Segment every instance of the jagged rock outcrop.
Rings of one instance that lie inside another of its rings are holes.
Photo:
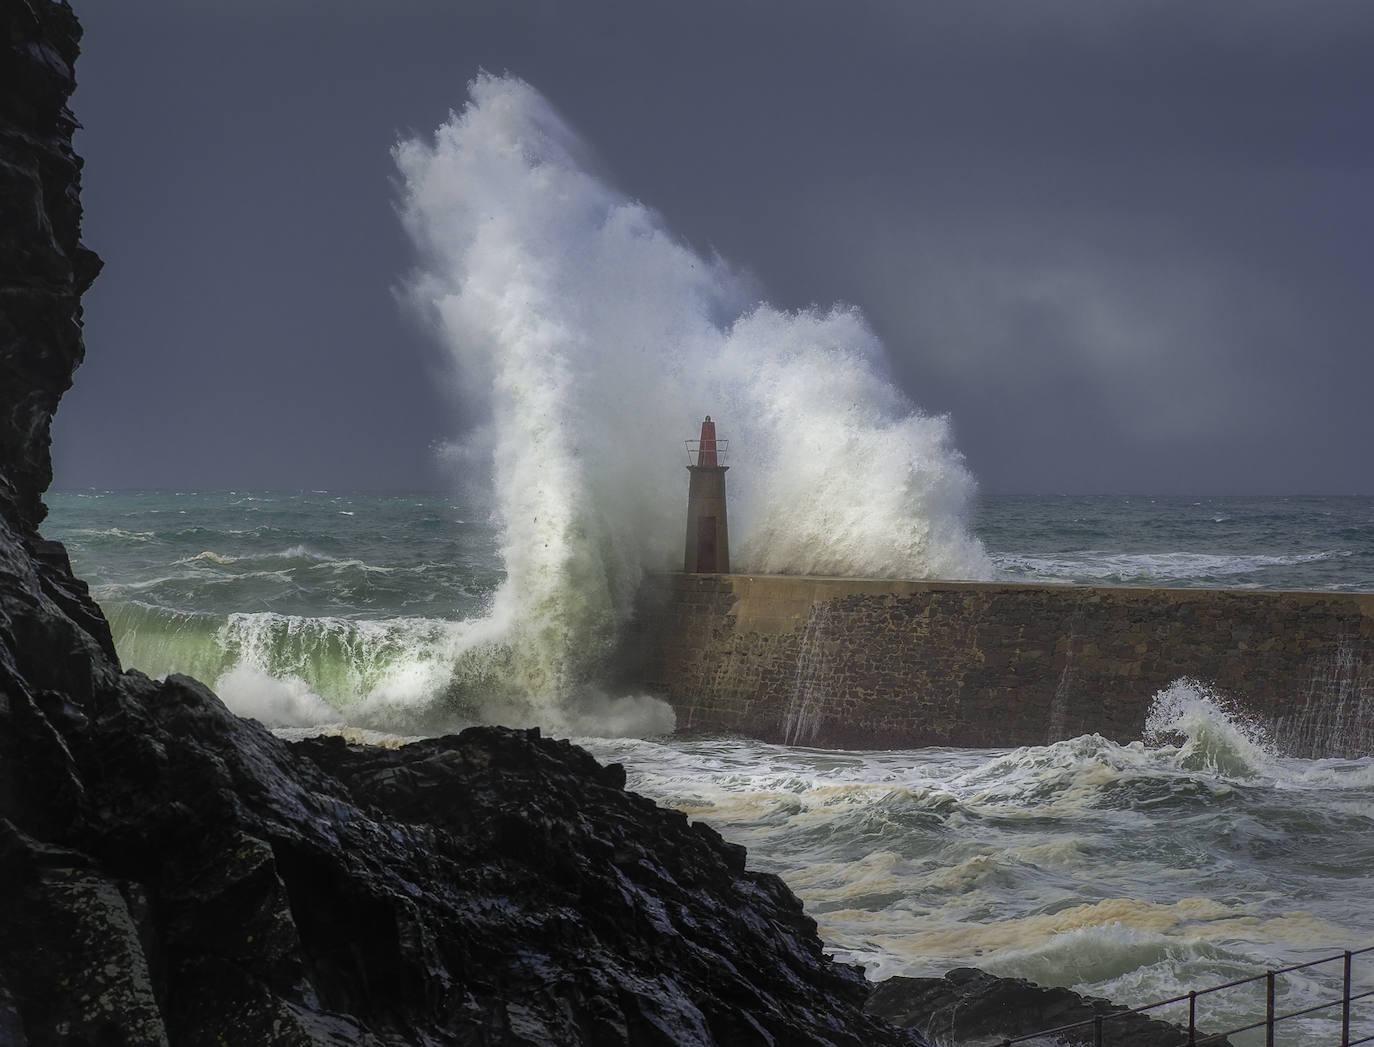
[[[844,1044],[921,1044],[920,1038],[862,1013],[869,988],[857,970],[830,962],[798,901],[777,877],[747,871],[743,852],[710,830],[624,790],[624,771],[536,733],[486,727],[393,750],[351,747],[334,738],[290,744],[230,713],[204,685],[180,676],[160,682],[120,669],[105,621],[58,545],[38,537],[50,467],[47,425],[82,356],[80,297],[100,265],[80,241],[79,161],[72,150],[69,98],[80,29],[65,0],[0,0],[0,519],[0,1044]]]
[[[866,1011],[906,1028],[921,1028],[938,1044],[996,1044],[1006,1039],[1069,1026],[1075,1027],[1034,1042],[1085,1045],[1095,1043],[1094,1018],[1104,1017],[1102,1042],[1115,1047],[1183,1047],[1190,1042],[1187,1028],[1138,1014],[1098,997],[1086,997],[1067,989],[1043,987],[1023,979],[1000,978],[974,968],[956,968],[941,978],[892,978],[879,984],[868,1002]],[[1213,1047],[1229,1047],[1229,1040],[1211,1040]]]
[[[127,1043],[232,1043],[910,1043],[859,1011],[869,989],[855,970],[826,962],[813,923],[779,879],[745,871],[743,850],[625,790],[622,768],[602,766],[571,744],[494,726],[392,749],[351,747],[335,737],[290,745],[228,711],[205,687],[180,676],[158,683],[133,673],[79,705],[53,693],[11,696],[10,734],[31,754],[34,790],[0,827],[5,894],[15,902],[0,920],[0,962],[32,1043],[51,1042],[36,1030],[95,1038],[122,1021]]]
[[[0,63],[0,196],[5,216],[0,228],[0,456],[6,467],[0,481],[0,504],[5,518],[31,530],[46,513],[40,498],[50,483],[49,423],[61,395],[70,387],[72,373],[83,357],[80,298],[100,270],[100,259],[80,243],[81,204],[79,194],[81,163],[70,141],[77,123],[67,106],[81,31],[71,8],[41,0],[6,0],[3,9],[5,60]]]

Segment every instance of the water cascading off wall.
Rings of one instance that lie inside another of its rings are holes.
[[[801,637],[792,687],[791,697],[784,717],[783,740],[788,745],[807,745],[814,742],[820,729],[826,698],[825,681],[826,655],[824,645],[824,636],[830,605],[822,604],[814,609]]]
[[[1354,630],[1339,637],[1330,652],[1314,658],[1306,685],[1290,711],[1276,717],[1273,729],[1276,742],[1284,752],[1302,756],[1318,756],[1333,752],[1374,752],[1374,669],[1362,654],[1367,648],[1359,642],[1358,632]]]

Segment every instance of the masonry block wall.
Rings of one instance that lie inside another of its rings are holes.
[[[677,711],[679,730],[736,732],[772,742],[850,748],[900,748],[931,745],[998,747],[1039,744],[1092,732],[1123,742],[1139,738],[1155,694],[1182,676],[1197,679],[1264,724],[1284,753],[1301,756],[1349,756],[1374,754],[1374,594],[1304,593],[1090,587],[680,574],[648,578],[623,650],[630,675],[640,686],[667,699]]]

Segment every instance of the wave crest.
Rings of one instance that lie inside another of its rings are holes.
[[[1142,734],[1147,744],[1158,746],[1178,744],[1177,760],[1179,767],[1190,770],[1209,770],[1232,778],[1276,777],[1279,773],[1276,767],[1277,753],[1268,732],[1259,722],[1244,715],[1230,699],[1208,684],[1186,677],[1177,680],[1154,696]]]

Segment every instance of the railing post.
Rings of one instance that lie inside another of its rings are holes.
[[[1342,1015],[1342,1028],[1341,1047],[1348,1047],[1350,1036],[1351,982],[1352,954],[1350,950],[1345,950],[1344,956]]]
[[[1195,1047],[1196,1037],[1196,999],[1197,995],[1196,991],[1189,991],[1189,1015],[1188,1038],[1188,1047]]]
[[[1275,990],[1276,974],[1273,970],[1266,972],[1266,1047],[1274,1047],[1275,1034],[1274,1030],[1275,1020]]]
[[[1103,1017],[1100,1013],[1094,1016],[1094,1047],[1103,1047]]]

